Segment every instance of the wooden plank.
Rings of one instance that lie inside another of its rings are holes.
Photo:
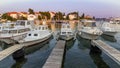
[[[92,43],[96,45],[96,46],[102,50],[103,50],[104,54],[105,53],[110,57],[116,62],[120,65],[120,51],[119,51],[116,49],[112,47],[104,42],[100,40],[93,40]]]
[[[16,45],[12,46],[2,51],[0,51],[0,61],[7,57],[16,51],[22,48],[24,46],[20,45]]]
[[[65,48],[65,41],[59,40],[54,48],[46,62],[43,67],[44,68],[61,68],[62,66],[63,57]]]

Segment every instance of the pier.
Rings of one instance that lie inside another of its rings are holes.
[[[59,40],[54,48],[46,62],[43,67],[44,68],[61,68],[62,66],[63,59],[65,48],[65,41]]]
[[[112,47],[100,40],[92,40],[92,42],[91,42],[93,46],[96,46],[100,49],[111,58],[120,65],[120,51],[119,51],[116,49]]]
[[[7,57],[18,50],[22,48],[23,48],[23,46],[18,44],[15,45],[10,47],[2,51],[0,51],[0,61]]]

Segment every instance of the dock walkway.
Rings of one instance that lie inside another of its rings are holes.
[[[65,46],[65,41],[59,40],[54,48],[46,62],[43,67],[44,68],[61,68],[62,67],[62,63],[64,54]]]
[[[17,44],[15,45],[10,47],[2,51],[0,51],[0,61],[7,57],[16,51],[22,48],[23,46],[19,44]]]
[[[103,50],[104,54],[105,53],[110,57],[116,62],[120,65],[120,51],[119,51],[116,49],[112,47],[100,40],[94,40],[93,39],[92,44],[96,46],[102,50]]]

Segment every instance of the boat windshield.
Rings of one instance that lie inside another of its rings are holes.
[[[26,26],[25,25],[25,21],[17,21],[16,25]]]
[[[96,25],[94,21],[92,24],[92,27],[96,27]]]
[[[5,34],[9,32],[8,30],[4,30],[3,29],[2,34]]]
[[[70,26],[67,26],[67,28],[70,28]]]
[[[18,33],[22,33],[28,31],[30,31],[30,29],[28,28],[24,29],[22,29],[18,30]]]
[[[10,30],[9,32],[10,34],[14,34],[17,33],[17,30]]]

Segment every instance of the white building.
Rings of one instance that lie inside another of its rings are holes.
[[[57,13],[53,12],[49,12],[51,17],[51,20],[55,15]]]
[[[27,18],[27,20],[33,20],[37,19],[36,15],[32,14],[29,14]]]
[[[77,18],[77,14],[70,14],[69,17],[70,20],[75,20],[73,19]]]
[[[13,18],[17,19],[18,17],[18,12],[8,12],[8,15],[12,17]]]

